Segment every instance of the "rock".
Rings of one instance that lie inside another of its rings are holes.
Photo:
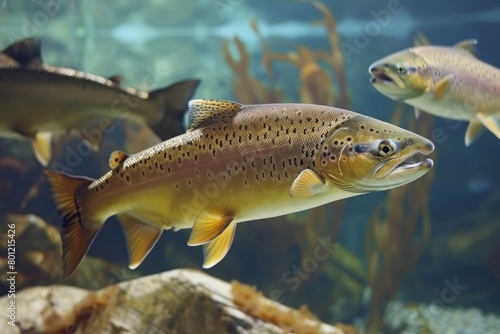
[[[55,285],[47,287],[33,287],[19,292],[15,297],[15,326],[9,325],[7,321],[0,322],[0,333],[73,333],[77,334],[92,333],[214,333],[322,333],[343,334],[343,331],[333,326],[322,323],[306,312],[294,310],[264,297],[253,288],[239,283],[230,284],[195,270],[185,269],[178,269],[117,284],[95,292],[67,286]],[[0,305],[8,305],[9,301],[8,295],[0,298]]]
[[[63,284],[62,261],[62,245],[59,230],[35,215],[22,215],[10,214],[0,218],[3,227],[0,231],[2,235],[0,239],[0,295],[8,292],[9,288],[7,280],[8,272],[16,271],[16,287],[18,291],[26,287],[44,285]],[[126,279],[138,277],[139,272],[135,272],[93,257],[88,255],[82,262],[78,271],[71,278],[63,283],[94,290],[102,288]],[[9,270],[8,262],[9,246],[10,252],[15,251],[15,270]],[[7,236],[7,226],[14,226],[10,233],[14,233],[14,244],[9,244]]]

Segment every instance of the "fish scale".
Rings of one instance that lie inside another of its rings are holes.
[[[415,166],[405,165],[398,168],[406,159],[417,152],[430,153],[434,147],[427,139],[392,125],[349,111],[326,106],[299,104],[242,105],[234,102],[210,100],[195,100],[190,102],[190,127],[187,133],[130,156],[122,152],[114,152],[110,158],[110,171],[90,184],[88,180],[51,171],[47,172],[55,200],[62,212],[78,212],[66,216],[62,242],[69,250],[64,254],[65,274],[70,275],[81,260],[100,227],[110,217],[116,214],[124,228],[128,244],[131,269],[139,265],[158,239],[163,229],[193,228],[188,244],[192,246],[203,245],[205,256],[204,267],[211,267],[221,260],[230,248],[237,223],[276,216],[308,209],[322,204],[376,190],[382,190],[406,183],[422,175],[433,165],[428,158]],[[379,155],[379,145],[388,145],[395,151],[388,157]],[[390,170],[381,177],[376,174],[382,164]],[[339,157],[337,162],[328,158],[334,155]],[[356,145],[360,145],[362,152],[355,152]],[[412,138],[413,142],[407,145],[407,138]],[[330,155],[325,155],[325,146]]]
[[[224,202],[224,206],[243,220],[253,212],[246,212],[245,208],[236,209],[236,203],[244,201],[258,201],[263,198],[255,195],[271,187],[275,187],[277,195],[284,194],[288,202],[288,190],[298,173],[305,168],[311,168],[316,166],[314,154],[333,126],[336,120],[350,118],[339,114],[329,115],[333,121],[321,121],[316,111],[310,112],[287,106],[277,107],[274,110],[259,106],[242,108],[230,124],[221,117],[221,124],[209,124],[203,128],[192,131],[186,136],[162,143],[138,154],[130,156],[120,169],[109,173],[104,178],[90,188],[101,189],[105,196],[112,196],[115,205],[121,207],[123,202],[132,202],[139,207],[146,205],[150,198],[159,198],[158,192],[164,192],[165,183],[172,188],[171,196],[185,198],[186,202],[180,208],[169,199],[168,195],[162,197],[163,205],[158,204],[158,210],[161,216],[169,219],[158,223],[165,227],[169,227],[175,222],[181,227],[191,227],[200,209],[197,204],[201,196],[211,201],[206,205],[213,206],[216,202]],[[215,198],[202,194],[193,194],[193,189],[203,189],[209,183],[228,194]],[[253,190],[249,193],[238,196],[228,190],[239,187]],[[118,194],[125,181],[130,191],[122,197]],[[90,201],[101,202],[100,196],[94,196]],[[262,209],[269,201],[265,198],[264,203],[257,203]],[[135,197],[136,193],[144,197],[145,201]],[[107,178],[117,181],[104,184]],[[192,214],[185,213],[193,207]],[[235,164],[238,170],[233,172]],[[108,206],[114,213],[113,206]]]

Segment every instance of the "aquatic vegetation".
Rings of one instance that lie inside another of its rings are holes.
[[[70,312],[64,316],[59,316],[56,312],[52,317],[48,317],[43,327],[46,328],[48,333],[55,334],[62,334],[71,333],[80,328],[85,328],[88,323],[93,320],[97,314],[103,312],[110,303],[113,297],[115,297],[119,288],[117,285],[112,285],[102,290],[88,293],[80,302],[74,305]]]
[[[329,48],[325,50],[315,50],[299,44],[298,48],[281,54],[271,49],[260,32],[258,22],[254,21],[249,23],[259,38],[262,50],[262,64],[265,70],[266,77],[259,80],[249,74],[249,55],[242,41],[235,36],[234,43],[239,53],[239,63],[231,57],[228,40],[223,41],[222,49],[225,61],[234,74],[233,89],[236,97],[248,103],[264,103],[297,100],[294,93],[276,87],[284,87],[286,83],[278,81],[275,66],[288,66],[296,69],[297,78],[289,81],[297,83],[298,100],[302,103],[311,103],[327,105],[335,105],[346,109],[350,109],[350,98],[343,57],[340,46],[340,40],[336,27],[334,15],[325,5],[318,1],[310,3],[320,11],[324,18],[315,24],[325,27]],[[307,279],[302,283],[307,290],[322,281],[327,281],[330,288],[328,293],[322,292],[314,297],[318,305],[329,304],[328,308],[318,308],[313,311],[323,317],[333,319],[351,319],[361,308],[366,271],[360,259],[344,248],[339,247],[330,256],[327,261],[317,261],[315,270],[307,273]],[[330,236],[334,241],[340,228],[344,210],[344,201],[338,201],[328,206],[314,208],[303,214],[291,214],[286,219],[294,222],[294,227],[291,231],[285,224],[265,224],[261,228],[268,230],[273,226],[282,233],[285,228],[293,239],[293,244],[282,245],[291,248],[298,247],[300,251],[300,264],[306,260],[318,245],[318,238]],[[277,231],[268,231],[273,235]],[[272,220],[281,221],[279,217]]]
[[[322,325],[314,315],[308,310],[307,306],[303,306],[297,310],[293,309],[285,309],[280,305],[275,302],[263,297],[263,295],[254,287],[234,281],[231,281],[231,289],[234,304],[241,308],[244,312],[252,316],[275,324],[284,329],[293,333],[310,334],[319,334],[324,332],[321,329]]]
[[[282,98],[282,91],[271,88],[268,88],[257,79],[249,73],[249,56],[244,44],[239,37],[234,37],[234,44],[236,45],[239,55],[239,61],[236,61],[232,56],[229,49],[229,42],[226,40],[223,41],[222,48],[224,59],[235,75],[233,81],[233,87],[237,100],[244,104],[251,104],[279,102]]]
[[[429,199],[433,176],[432,171],[416,182],[389,191],[385,200],[381,202],[373,213],[366,235],[365,253],[369,261],[367,275],[367,282],[371,289],[370,313],[366,321],[367,333],[379,333],[383,326],[383,317],[387,304],[396,296],[401,278],[414,267],[428,242],[431,225],[429,210]],[[431,136],[432,126],[435,117],[426,114],[421,115],[417,123],[411,114],[407,114],[409,121],[408,128],[420,133],[425,136]],[[392,120],[392,124],[401,124],[404,113],[404,105],[398,104]]]

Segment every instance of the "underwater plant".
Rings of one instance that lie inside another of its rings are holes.
[[[366,234],[365,254],[368,260],[367,281],[371,291],[370,312],[366,320],[367,333],[379,333],[383,327],[383,316],[388,303],[395,298],[401,280],[416,264],[427,244],[430,234],[431,222],[429,210],[429,197],[434,173],[432,171],[417,182],[389,191],[386,197],[377,207],[373,213]],[[429,115],[421,115],[416,123],[413,116],[408,114],[409,122],[408,128],[426,136],[430,136],[434,117]],[[404,105],[398,104],[392,120],[392,124],[402,124],[404,112]]]
[[[236,36],[233,41],[238,52],[239,60],[232,56],[230,41],[225,40],[222,45],[222,53],[227,64],[233,73],[233,89],[235,97],[241,101],[251,104],[292,101],[325,105],[332,105],[347,109],[352,106],[345,71],[344,59],[340,46],[340,41],[334,16],[330,9],[318,0],[308,4],[319,10],[323,18],[315,23],[323,26],[326,31],[328,48],[319,50],[300,45],[295,49],[284,52],[273,51],[261,33],[257,21],[251,21],[250,25],[259,38],[262,50],[261,63],[265,70],[265,77],[258,78],[250,73],[250,56],[242,40]],[[330,287],[328,293],[322,292],[313,299],[318,301],[313,305],[315,313],[330,319],[350,319],[361,308],[366,272],[361,260],[346,248],[339,247],[324,261],[316,261],[315,270],[305,273],[307,280],[294,276],[291,270],[288,279],[300,280],[300,284],[288,286],[293,290],[302,283],[305,289],[325,280]],[[279,249],[287,249],[287,253],[297,254],[293,250],[298,248],[301,265],[305,263],[318,245],[318,240],[328,237],[335,240],[341,225],[344,211],[345,201],[337,201],[329,205],[311,209],[304,213],[289,214],[286,218],[289,224],[275,224],[271,223],[262,225],[263,234],[288,233],[293,239],[292,243],[281,242],[273,247]],[[293,78],[288,77],[286,81],[299,83],[295,90],[288,90],[281,74],[276,74],[281,70],[294,74]],[[283,217],[271,218],[282,223]],[[282,260],[291,261],[294,257]],[[295,264],[288,267],[296,268]]]

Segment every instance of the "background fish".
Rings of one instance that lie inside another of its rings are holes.
[[[154,246],[164,229],[192,229],[188,245],[203,245],[205,257],[204,267],[208,268],[219,262],[228,251],[232,243],[237,223],[292,213],[360,194],[393,188],[415,180],[432,168],[432,161],[424,156],[433,152],[434,146],[429,140],[391,124],[349,111],[326,106],[303,104],[280,104],[246,105],[225,101],[195,100],[190,102],[189,132],[128,157],[124,152],[114,152],[110,159],[110,171],[97,180],[51,171],[46,172],[55,201],[64,219],[63,242],[65,278],[71,275],[81,261],[102,225],[110,217],[116,214],[124,229],[129,250],[130,268],[136,268]]]
[[[104,135],[115,118],[126,118],[149,124],[158,136],[164,140],[184,132],[183,123],[183,114],[199,83],[199,80],[187,80],[176,83],[168,87],[149,92],[144,92],[121,86],[121,77],[115,76],[107,79],[93,74],[81,72],[73,69],[50,66],[42,63],[41,52],[41,40],[32,37],[13,44],[4,49],[0,55],[0,137],[22,136],[32,138],[35,154],[40,162],[46,165],[50,158],[51,133],[73,130],[79,130],[81,134],[95,149],[99,147]]]
[[[483,129],[483,125],[500,139],[500,70],[477,59],[475,50],[476,40],[465,40],[452,47],[434,46],[418,46],[395,53],[375,62],[370,66],[371,82],[375,88],[383,94],[395,100],[403,101],[415,107],[417,115],[420,110],[442,117],[470,122],[465,135],[465,145],[470,145]]]

